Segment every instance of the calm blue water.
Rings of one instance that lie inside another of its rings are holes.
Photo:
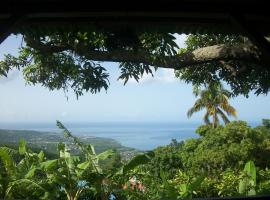
[[[196,128],[201,124],[197,123],[166,122],[126,122],[96,123],[90,122],[92,123],[64,123],[67,128],[75,135],[80,136],[92,136],[110,138],[114,139],[121,143],[122,145],[135,148],[141,150],[150,150],[154,148],[162,145],[166,145],[170,143],[172,139],[183,140],[190,138],[197,138],[198,136],[195,132]],[[58,132],[60,131],[55,124],[51,123],[0,123],[0,128],[6,129],[21,130],[26,130],[49,131]],[[252,123],[253,127],[259,123]]]

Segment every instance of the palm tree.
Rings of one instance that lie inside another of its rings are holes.
[[[203,90],[202,90],[198,87],[194,86],[193,92],[197,98],[199,95],[199,100],[198,98],[193,106],[193,107],[188,110],[187,115],[190,118],[194,113],[199,111],[205,108],[206,112],[203,118],[206,124],[211,124],[209,117],[211,116],[213,120],[212,124],[214,128],[218,126],[216,125],[219,125],[219,116],[221,117],[225,124],[229,123],[230,122],[227,116],[231,116],[236,117],[237,113],[235,108],[229,104],[229,97],[231,97],[231,93],[227,90],[226,91],[220,83],[210,83],[212,84],[208,84],[207,88]]]

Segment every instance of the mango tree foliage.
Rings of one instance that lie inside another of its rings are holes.
[[[220,82],[222,81],[228,84],[233,92],[234,95],[242,94],[248,96],[249,92],[253,90],[257,95],[269,92],[270,83],[269,78],[270,72],[268,69],[269,61],[262,65],[258,63],[250,62],[246,62],[240,59],[215,59],[213,58],[212,62],[207,62],[195,64],[185,68],[176,71],[176,76],[183,80],[187,83],[191,83],[194,85],[206,85],[212,82]],[[219,34],[198,34],[196,35],[189,35],[186,41],[186,48],[182,48],[178,51],[183,52],[188,52],[205,47],[221,44],[226,44],[230,46],[240,46],[246,44],[247,46],[252,45],[248,38],[242,36],[236,35],[232,36]],[[220,54],[225,53],[226,55],[226,50],[220,49]],[[233,53],[237,54],[237,50]],[[210,54],[214,52],[209,52]]]
[[[188,139],[183,142],[174,141],[169,145],[155,149],[155,157],[145,167],[144,171],[149,173],[144,180],[148,187],[145,194],[149,200],[151,195],[156,199],[180,199],[185,197],[200,198],[226,197],[255,195],[269,194],[270,190],[269,159],[270,154],[269,147],[270,130],[264,120],[263,124],[254,128],[248,126],[246,122],[240,121],[233,121],[224,126],[218,126],[217,128],[207,125],[200,126],[196,131],[200,136],[199,138]],[[196,187],[193,189],[193,182]],[[151,185],[151,181],[155,183]]]
[[[174,56],[176,53],[177,46],[174,40],[176,38],[170,34],[148,33],[142,33],[138,34],[130,32],[121,33],[106,31],[97,31],[93,30],[88,32],[65,32],[61,33],[55,32],[38,31],[22,33],[24,40],[24,45],[20,48],[18,58],[11,55],[6,55],[5,59],[0,64],[0,71],[1,75],[6,75],[11,68],[23,69],[23,73],[27,83],[34,84],[39,83],[52,90],[57,89],[62,89],[66,90],[71,89],[76,93],[77,97],[86,92],[96,93],[103,89],[107,90],[109,85],[109,75],[106,69],[101,64],[105,61],[120,62],[119,67],[121,74],[118,79],[123,79],[126,83],[131,77],[138,81],[141,76],[145,73],[152,73],[150,66],[151,62],[138,62],[136,59],[136,54],[151,55],[148,60],[161,60],[166,55]],[[127,54],[132,53],[125,59],[118,59],[125,56],[125,51]]]
[[[196,174],[206,173],[214,176],[220,172],[220,170],[226,170],[227,168],[236,169],[240,169],[244,168],[244,164],[250,160],[254,161],[255,165],[263,169],[270,165],[268,157],[270,156],[270,130],[263,126],[259,126],[254,128],[250,127],[245,121],[233,121],[221,127],[221,125],[215,128],[209,125],[203,125],[197,128],[196,132],[201,137],[197,138],[187,139],[186,141],[178,143],[174,142],[169,145],[155,149],[155,156],[148,165],[149,172],[155,177],[160,178],[160,170],[166,171],[169,179],[171,179],[180,168],[187,173]]]
[[[186,81],[195,84],[203,84],[212,81],[219,81],[223,80],[229,84],[235,94],[243,94],[247,95],[249,91],[256,90],[256,94],[267,93],[270,87],[268,62],[267,57],[255,46],[242,36],[228,35],[192,35],[188,37],[187,44],[187,48],[179,50],[174,33],[159,31],[148,31],[125,29],[116,30],[93,27],[89,26],[88,30],[52,30],[43,28],[29,27],[18,30],[14,33],[22,35],[23,41],[17,57],[10,54],[5,55],[4,59],[0,61],[0,75],[6,76],[10,70],[15,68],[23,71],[24,77],[27,83],[32,84],[39,84],[52,90],[56,90],[63,89],[64,91],[73,90],[78,97],[86,92],[96,93],[103,89],[107,90],[109,86],[109,74],[103,64],[105,62],[117,62],[120,72],[119,79],[121,79],[126,83],[130,78],[134,78],[138,82],[144,73],[148,73],[153,74],[153,70],[160,68],[168,68],[177,70],[177,76]]]
[[[150,167],[149,170],[154,176],[160,178],[160,174],[161,170],[165,172],[166,172],[167,179],[168,178],[173,178],[178,171],[179,169],[183,167],[183,165],[179,149],[181,149],[183,144],[184,143],[180,143],[176,142],[166,146],[156,148],[155,151],[155,157],[150,161],[149,165],[154,167]]]
[[[259,166],[264,168],[270,164],[268,159],[264,159],[270,155],[269,146],[270,133],[269,130],[262,131],[256,128],[252,128],[242,121],[233,121],[224,126],[220,126],[216,128],[213,128],[207,125],[199,127],[196,132],[202,136],[199,138],[195,144],[192,140],[187,142],[188,145],[184,145],[182,154],[184,161],[184,169],[188,170],[192,170],[197,173],[204,172],[214,173],[216,171],[222,169],[224,170],[229,167],[234,168],[238,168],[251,159]],[[192,146],[190,146],[189,142],[192,142]]]

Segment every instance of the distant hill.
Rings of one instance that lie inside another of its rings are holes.
[[[56,154],[57,150],[57,144],[60,142],[64,142],[70,147],[71,151],[76,154],[78,151],[72,143],[68,139],[64,137],[62,133],[52,132],[46,132],[27,130],[10,130],[0,129],[0,146],[17,147],[20,139],[24,138],[29,148],[40,150],[44,150],[50,154]],[[80,140],[85,143],[94,145],[96,152],[99,153],[104,151],[108,149],[115,149],[121,152],[132,152],[136,151],[135,149],[123,146],[120,143],[113,139],[89,136],[90,137],[84,136],[81,138],[79,137]]]

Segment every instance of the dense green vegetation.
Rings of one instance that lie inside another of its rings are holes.
[[[146,173],[140,178],[147,188],[142,196],[146,199],[177,199],[187,197],[212,197],[235,196],[241,196],[259,194],[270,194],[269,164],[270,148],[270,137],[269,120],[264,120],[262,125],[251,129],[245,121],[233,121],[224,126],[219,126],[214,128],[210,125],[204,125],[199,127],[196,131],[201,137],[197,139],[190,139],[179,143],[175,140],[169,145],[155,149],[155,157],[146,165],[136,170]],[[253,177],[247,174],[245,165],[255,166],[252,173]]]
[[[180,142],[174,140],[167,146],[159,147],[152,152],[147,152],[138,155],[127,161],[122,159],[120,154],[113,150],[108,150],[97,155],[92,145],[84,143],[74,136],[58,121],[58,125],[63,131],[63,136],[71,141],[72,145],[80,151],[82,156],[72,155],[63,142],[57,144],[57,157],[53,159],[48,159],[47,155],[42,151],[36,153],[27,147],[24,140],[20,140],[19,151],[5,147],[0,147],[0,190],[1,198],[16,198],[49,199],[53,198],[74,200],[79,199],[108,199],[110,194],[114,194],[118,200],[133,199],[161,200],[168,199],[178,199],[196,197],[208,197],[241,196],[265,194],[270,194],[270,125],[270,120],[264,119],[262,125],[253,128],[243,121],[235,121],[215,127],[209,125],[203,125],[197,128],[196,132],[200,137],[196,139],[190,139]]]

